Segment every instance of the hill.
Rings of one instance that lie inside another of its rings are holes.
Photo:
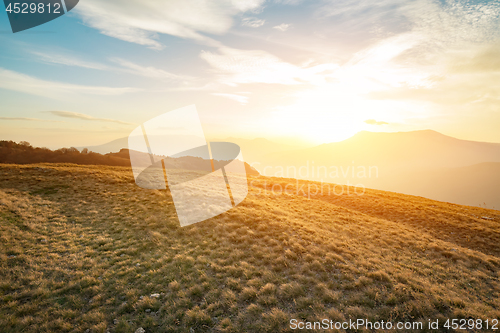
[[[443,327],[447,319],[490,319],[500,317],[500,215],[498,211],[439,202],[419,197],[374,190],[361,191],[343,186],[320,188],[321,183],[259,176],[250,176],[248,197],[234,209],[203,222],[180,229],[169,190],[146,190],[136,186],[129,167],[83,166],[56,164],[19,165],[0,164],[0,326],[4,332],[135,332],[140,326],[147,332],[294,332],[289,320],[316,321],[326,318],[335,322],[363,319],[372,321],[417,322],[440,321],[440,331],[449,332]]]
[[[470,141],[453,138],[431,130],[389,133],[365,132],[360,132],[350,138],[340,142],[325,144],[311,148],[282,153],[274,156],[275,160],[284,163],[297,162],[297,159],[314,161],[318,164],[325,165],[350,165],[354,159],[356,164],[373,165],[378,165],[380,169],[389,172],[405,167],[409,170],[425,167],[439,168],[444,167],[463,167],[485,162],[500,162],[500,144]]]

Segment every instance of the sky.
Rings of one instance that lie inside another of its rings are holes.
[[[28,141],[34,145],[53,148],[102,144],[129,135],[137,126],[163,113],[190,105],[196,105],[207,139],[238,138],[266,138],[299,146],[325,143],[343,140],[362,130],[388,132],[430,129],[461,139],[500,143],[500,1],[418,0],[306,0],[167,0],[82,0],[71,12],[43,25],[13,34],[5,11],[0,12],[0,140]]]

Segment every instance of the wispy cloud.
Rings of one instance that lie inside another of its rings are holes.
[[[378,121],[374,119],[368,119],[363,122],[369,125],[387,125],[390,123],[383,121]]]
[[[212,95],[227,98],[233,100],[243,105],[244,105],[248,104],[248,100],[249,100],[248,96],[244,96],[235,94],[221,93],[212,93]]]
[[[0,88],[10,90],[56,99],[63,99],[68,97],[67,94],[79,94],[102,95],[119,95],[137,91],[140,89],[130,88],[116,88],[110,87],[88,86],[79,85],[45,80],[36,78],[28,75],[5,69],[0,68]]]
[[[73,66],[91,69],[103,70],[110,69],[106,65],[99,63],[86,61],[76,57],[72,55],[66,55],[50,52],[52,53],[48,53],[33,51],[30,52],[40,61],[47,63],[59,64],[69,66]]]
[[[291,85],[298,84],[317,84],[324,83],[326,77],[334,72],[338,65],[329,63],[315,66],[305,67],[297,66],[286,62],[271,54],[261,50],[241,50],[224,47],[219,49],[219,53],[215,53],[204,51],[199,55],[213,67],[214,72],[219,74],[219,78],[220,82],[228,85],[234,86],[245,83],[262,83]]]
[[[124,72],[140,76],[167,81],[190,81],[195,78],[189,76],[183,75],[179,75],[172,73],[150,66],[142,66],[132,62],[119,58],[111,58],[110,60],[117,64],[121,66],[118,70]]]
[[[242,19],[242,23],[240,23],[244,26],[252,27],[253,28],[257,28],[262,26],[265,24],[265,20],[256,18],[254,17],[250,17]]]
[[[0,120],[15,121],[26,121],[45,122],[61,122],[63,121],[49,120],[36,118],[22,117],[0,117]]]
[[[118,66],[116,66],[93,62],[90,62],[72,55],[52,52],[53,53],[47,53],[35,51],[30,52],[34,55],[37,60],[47,63],[62,65],[67,66],[72,66],[93,69],[117,72],[123,72],[139,76],[166,81],[182,81],[186,83],[195,79],[193,77],[171,73],[161,69],[150,66],[142,66],[133,62],[121,58],[113,57],[108,60],[112,62]]]
[[[272,28],[279,30],[283,32],[288,30],[289,29],[291,25],[289,24],[282,23],[282,24],[275,26]]]
[[[160,49],[164,47],[158,40],[158,34],[166,34],[194,40],[207,45],[219,45],[215,41],[202,33],[220,34],[228,31],[233,23],[233,16],[249,11],[258,9],[264,2],[264,0],[252,0],[248,1],[236,0],[217,1],[213,0],[175,0],[151,1],[147,2],[140,0],[112,0],[108,1],[88,0],[79,4],[78,11],[87,25],[97,29],[103,34],[126,41],[147,46],[154,49]]]
[[[75,112],[63,111],[43,111],[43,112],[52,114],[60,117],[78,119],[88,121],[93,121],[108,122],[120,124],[125,125],[135,125],[134,123],[126,122],[120,120],[104,118],[100,118],[80,113]]]

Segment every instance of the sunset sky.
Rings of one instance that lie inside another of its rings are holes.
[[[29,141],[34,145],[51,147],[96,145],[127,136],[138,125],[164,112],[193,104],[197,106],[207,138],[264,138],[298,144],[316,144],[343,140],[362,130],[387,132],[432,129],[457,138],[480,141],[500,142],[500,1],[450,1],[406,0],[356,1],[232,0],[221,1],[179,0],[81,0],[77,7],[67,15],[33,29],[13,34],[4,10],[0,15],[0,140]]]

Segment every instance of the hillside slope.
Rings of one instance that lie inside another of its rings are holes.
[[[326,318],[335,321],[363,318],[375,321],[423,321],[439,319],[442,326],[447,318],[500,318],[500,212],[491,210],[443,203],[422,198],[368,189],[364,195],[355,195],[355,188],[337,187],[329,194],[327,187],[320,191],[317,183],[278,178],[251,177],[248,197],[236,208],[203,222],[180,229],[170,194],[164,190],[145,190],[135,185],[129,168],[43,164],[37,165],[5,165],[0,165],[0,326],[6,332],[133,332],[141,326],[148,332],[293,332],[289,324],[291,319],[314,321]]]

